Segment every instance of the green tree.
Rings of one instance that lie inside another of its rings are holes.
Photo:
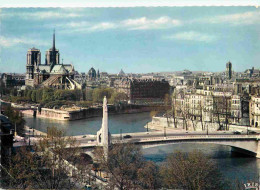
[[[29,99],[31,100],[31,98],[32,90],[26,90],[25,96]]]
[[[93,89],[86,88],[85,95],[85,100],[89,101],[93,101],[93,95],[92,97],[93,93]]]
[[[43,89],[37,89],[36,94],[36,102],[39,103],[41,102],[43,94]]]
[[[122,92],[113,92],[113,95],[112,93],[110,100],[108,101],[112,104],[118,104],[120,103],[128,100],[128,98],[127,94],[126,94]]]
[[[92,93],[93,101],[93,102],[98,103],[102,103],[104,96],[106,96],[108,100],[109,99],[110,99],[113,93],[113,89],[109,88],[97,88],[93,90],[93,95]]]
[[[24,127],[26,122],[25,121],[23,117],[22,113],[17,110],[16,110],[10,106],[7,106],[4,111],[4,115],[6,115],[8,117],[12,124],[12,129],[15,129],[15,125],[16,127],[16,132],[19,134],[17,135],[22,135],[24,132]]]
[[[37,102],[37,96],[36,98],[37,92],[36,90],[33,90],[31,94],[31,99],[33,102]]]
[[[54,96],[54,89],[49,88],[45,88],[43,89],[42,102],[46,102],[53,101],[55,99]]]

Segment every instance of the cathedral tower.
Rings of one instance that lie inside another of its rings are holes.
[[[34,48],[32,48],[27,51],[27,56],[26,73],[26,79],[25,84],[29,86],[33,86],[34,75],[34,71],[37,66],[41,64],[41,55],[40,50],[33,47]]]

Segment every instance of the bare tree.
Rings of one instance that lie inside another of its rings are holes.
[[[48,137],[40,139],[38,143],[33,146],[29,147],[22,148],[13,158],[9,173],[14,177],[10,179],[13,188],[29,188],[52,189],[67,189],[76,188],[75,184],[80,180],[82,180],[78,174],[82,173],[77,170],[74,163],[78,160],[80,160],[80,154],[81,152],[77,144],[75,139],[71,137],[64,137],[64,132],[57,129],[58,128],[53,127],[48,130]]]
[[[198,106],[198,117],[201,124],[202,131],[203,130],[205,130],[205,127],[203,117],[203,112],[206,112],[206,108],[203,108],[202,101]]]
[[[166,163],[162,166],[161,171],[162,178],[164,187],[174,189],[183,189],[192,190],[196,189],[205,190],[211,189],[212,190],[220,190],[228,187],[219,171],[216,166],[207,156],[202,153],[198,151],[194,151],[190,153],[186,153],[176,152],[168,156]]]
[[[219,129],[229,130],[229,121],[231,117],[231,97],[227,96],[225,93],[221,96],[213,96],[213,113],[217,119],[217,123],[219,124]]]
[[[165,116],[167,120],[167,127],[171,126],[169,124],[169,110],[171,103],[171,99],[169,95],[170,94],[165,94],[164,100]]]
[[[103,172],[107,173],[108,177],[108,184],[105,189],[117,189],[121,190],[142,189],[146,188],[151,189],[158,187],[158,182],[155,174],[158,174],[157,169],[155,165],[149,162],[147,163],[144,159],[139,146],[132,144],[116,144],[111,147],[108,154],[108,157],[106,158],[103,153],[103,149],[97,149],[95,153],[97,158],[99,158],[100,166]],[[146,179],[149,178],[149,181]]]
[[[220,120],[221,116],[221,112],[222,114],[220,106],[219,101],[217,101],[217,97],[213,97],[213,111],[214,117],[218,118],[217,119],[217,122],[219,126],[219,130],[222,130],[223,128],[222,124],[221,123],[221,118]]]
[[[177,110],[177,108],[178,104],[177,106],[176,95],[177,97],[176,93],[174,93],[172,99],[173,97],[172,104],[172,116],[175,129],[176,128],[178,128],[178,127],[177,112],[176,114]]]
[[[188,109],[187,108],[187,113],[186,111],[188,119],[191,121],[193,128],[194,131],[196,131],[196,127],[197,123],[196,117],[197,115],[193,112],[196,110]]]
[[[183,120],[183,129],[189,130],[188,129],[188,109],[185,104],[181,109],[181,116]]]
[[[155,163],[151,161],[147,161],[142,168],[139,168],[138,172],[138,176],[140,183],[142,187],[142,189],[146,189],[153,190],[157,189],[161,187],[161,177],[159,174],[159,168]]]
[[[124,145],[126,144],[118,144],[112,146],[109,151],[107,159],[106,157],[103,153],[103,149],[97,149],[96,152],[96,157],[100,159],[99,161],[103,170],[103,171],[107,173],[109,177],[108,184],[106,188],[109,189],[117,189],[121,190],[136,189],[140,189],[140,187],[138,183],[137,172],[138,168],[140,168],[144,165],[142,154],[141,156],[140,148],[137,146],[130,144]]]

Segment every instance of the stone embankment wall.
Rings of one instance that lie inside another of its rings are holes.
[[[160,129],[166,127],[181,129],[185,129],[186,131],[186,126],[182,119],[176,119],[176,123],[177,123],[176,127],[175,127],[173,118],[168,118],[168,120],[164,117],[153,117],[151,122],[148,123],[150,129]],[[219,129],[219,125],[218,123],[206,122],[208,123],[203,123],[203,128],[202,130],[202,125],[200,121],[196,121],[192,122],[193,121],[189,120],[187,122],[187,127],[189,131],[204,131],[206,130],[211,131],[215,131]],[[230,131],[241,130],[247,130],[247,126],[230,125],[228,126]]]
[[[33,116],[35,111],[36,113],[36,115],[34,116],[41,118],[48,118],[58,120],[74,120],[83,119],[87,118],[100,116],[102,113],[102,109],[97,109],[99,108],[93,109],[94,108],[85,109],[81,109],[73,111],[67,111],[55,109],[42,108],[41,111],[25,110],[21,110],[22,113]]]
[[[21,110],[22,113],[33,116],[36,112],[36,117],[45,118],[47,118],[59,120],[76,120],[102,116],[102,107],[98,107],[94,108],[91,108],[81,109],[70,111],[61,110],[55,109],[41,108],[41,111],[25,110]],[[122,108],[120,108],[113,106],[109,106],[108,109],[109,114],[123,114],[138,113],[151,111],[154,108],[147,106],[130,106]]]

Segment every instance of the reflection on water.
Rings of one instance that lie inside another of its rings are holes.
[[[56,126],[58,128],[66,131],[67,135],[76,135],[91,134],[95,134],[100,129],[102,122],[102,118],[98,117],[81,120],[71,121],[59,121],[50,119],[36,118],[26,116],[25,119],[27,125],[41,131],[46,132],[48,127]],[[147,124],[146,123],[151,121],[150,114],[148,113],[140,113],[136,114],[129,114],[113,115],[109,115],[109,129],[112,134],[119,134],[121,128],[123,133],[138,132],[144,132],[147,130],[143,127]]]
[[[259,177],[260,163],[260,159],[252,157],[246,157],[240,154],[235,154],[231,152],[231,148],[227,146],[212,144],[195,144],[183,143],[185,144],[164,145],[156,147],[144,149],[143,150],[144,155],[147,160],[151,160],[156,162],[159,164],[163,163],[166,159],[167,155],[176,151],[189,152],[195,150],[199,150],[212,159],[217,165],[220,170],[227,179],[235,183],[236,179],[244,183],[251,181],[258,182]]]

